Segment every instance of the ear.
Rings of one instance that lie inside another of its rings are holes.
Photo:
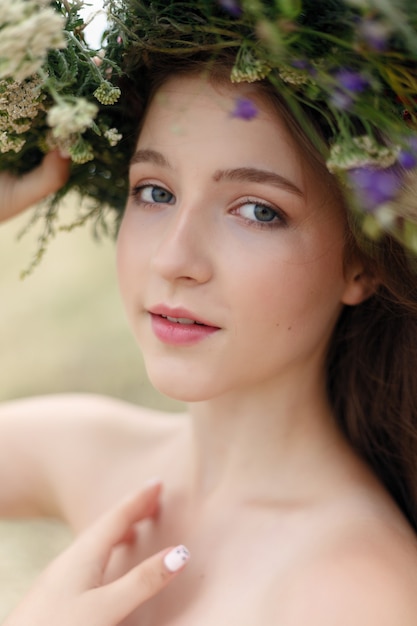
[[[346,270],[346,286],[342,298],[342,302],[347,305],[355,306],[365,301],[375,293],[379,285],[379,281],[375,275],[360,262],[353,262],[350,267]]]

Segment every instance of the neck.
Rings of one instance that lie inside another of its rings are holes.
[[[203,497],[225,490],[240,499],[260,500],[300,495],[312,487],[313,476],[316,484],[323,484],[323,475],[328,474],[329,462],[334,461],[347,446],[337,428],[327,398],[324,381],[305,377],[290,384],[273,384],[270,389],[256,390],[244,390],[204,402],[195,403],[190,407],[193,418],[191,436],[192,489],[196,497]]]

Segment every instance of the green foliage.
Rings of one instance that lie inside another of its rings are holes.
[[[99,214],[102,206],[112,207],[120,215],[124,206],[127,189],[127,169],[141,109],[132,104],[131,91],[139,103],[143,96],[143,75],[157,59],[164,64],[192,55],[218,56],[230,49],[236,58],[231,77],[234,82],[268,79],[286,99],[290,109],[331,164],[332,171],[345,179],[346,161],[351,169],[366,166],[385,168],[397,165],[395,160],[400,151],[417,145],[414,129],[417,119],[417,7],[414,0],[241,0],[231,15],[227,3],[215,0],[106,0],[109,22],[101,52],[89,49],[84,40],[84,24],[79,12],[83,1],[54,0],[52,7],[65,18],[66,47],[50,48],[39,71],[43,97],[36,116],[30,119],[30,128],[19,134],[19,120],[9,130],[13,148],[24,142],[20,150],[10,149],[0,152],[0,169],[23,173],[38,163],[45,151],[57,146],[69,152],[73,159],[71,179],[54,199],[50,210],[42,218],[53,222],[60,199],[73,188],[92,200],[92,216]],[[60,111],[74,109],[74,115],[87,116],[89,102],[99,107],[97,115],[90,113],[90,121],[65,134],[64,121],[52,122]],[[379,163],[362,147],[367,143],[354,143],[358,136],[392,147],[393,163]],[[378,209],[362,204],[363,215],[371,212],[378,223]],[[347,151],[358,159],[337,160],[337,156]],[[399,207],[396,227],[411,219],[402,215]],[[415,241],[403,229],[398,238]],[[318,127],[328,142],[327,148],[317,133]],[[0,115],[0,137],[5,118]],[[354,198],[355,211],[360,205],[360,199]],[[6,7],[9,0],[0,0],[0,4]],[[391,211],[395,197],[389,198]],[[405,109],[408,124],[404,123]],[[113,139],[121,134],[122,140]]]

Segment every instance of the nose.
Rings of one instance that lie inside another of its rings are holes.
[[[173,212],[165,224],[162,235],[155,248],[151,261],[151,268],[167,281],[176,281],[180,280],[202,284],[208,281],[212,274],[212,268],[210,243],[212,239],[211,228],[203,208],[193,208],[182,207]]]

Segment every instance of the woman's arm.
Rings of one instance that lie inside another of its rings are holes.
[[[64,185],[68,178],[69,174],[69,159],[61,157],[57,150],[46,155],[39,166],[25,175],[20,177],[14,176],[7,172],[0,172],[0,221],[6,220],[16,215],[25,209],[33,205],[50,194],[55,192]]]
[[[154,483],[132,497],[128,498],[101,518],[80,535],[78,539],[45,570],[21,604],[6,620],[2,626],[50,626],[55,623],[64,626],[77,626],[93,624],[97,626],[116,626],[139,606],[166,586],[183,568],[188,560],[188,551],[182,546],[166,549],[143,562],[113,582],[104,584],[103,577],[109,560],[114,549],[128,539],[135,524],[144,519],[154,517],[157,512],[161,483]]]
[[[131,446],[132,434],[131,424],[139,431],[135,445],[140,459],[141,441],[145,439],[147,424],[153,422],[139,409],[121,401],[97,395],[83,394],[59,394],[15,400],[0,405],[0,517],[50,516],[59,518],[78,529],[88,524],[103,510],[102,505],[95,509],[92,494],[101,502],[102,489],[106,490],[106,477],[111,468],[119,467]],[[82,522],[73,515],[78,511],[85,512]],[[86,513],[92,507],[92,513]]]

